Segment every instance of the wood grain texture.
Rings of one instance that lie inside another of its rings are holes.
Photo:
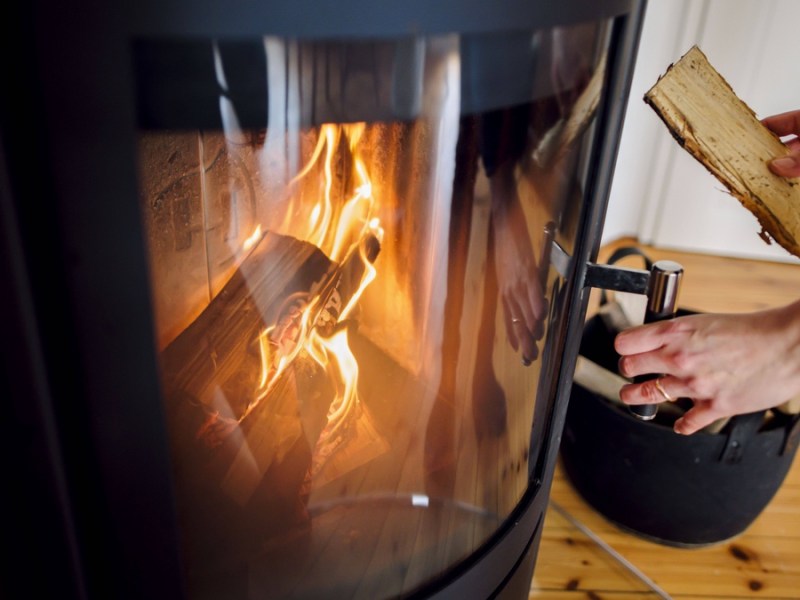
[[[751,108],[738,97],[730,85],[714,68],[700,49],[694,45],[677,63],[673,63],[645,95],[644,99],[657,113],[679,144],[722,182],[734,197],[757,218],[763,229],[762,238],[769,241],[764,232],[794,256],[800,256],[800,181],[795,178],[781,178],[770,172],[767,165],[771,159],[788,154],[788,150],[781,140],[761,123]]]
[[[800,461],[796,458],[782,486],[758,518],[739,536],[705,548],[679,549],[658,544],[621,530],[588,505],[574,489],[558,464],[551,490],[551,500],[659,586],[669,597],[682,600],[724,600],[758,598],[766,600],[800,599]],[[679,305],[706,312],[740,312],[758,310],[788,303],[800,297],[800,265],[747,260],[665,250],[639,245],[634,239],[621,239],[601,249],[597,262],[604,262],[614,249],[623,245],[638,245],[654,260],[669,259],[683,264],[685,271]],[[535,572],[529,596],[531,600],[570,600],[587,599],[620,600],[661,598],[625,569],[593,540],[555,510],[547,511]],[[597,310],[599,293],[593,289],[588,315]],[[635,258],[621,260],[623,266],[640,267]]]

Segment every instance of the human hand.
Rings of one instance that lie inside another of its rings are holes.
[[[636,384],[624,385],[619,396],[625,404],[651,404],[664,402],[666,398],[656,386],[657,381],[665,394],[673,399],[691,398],[694,406],[675,422],[674,429],[679,434],[691,434],[721,418],[747,413],[776,406],[800,393],[800,301],[788,306],[747,314],[698,314],[648,324],[623,331],[615,338],[615,348],[621,356],[619,367],[621,373],[628,377],[652,373],[663,373],[663,377]]]
[[[789,150],[789,155],[776,158],[769,163],[770,170],[777,175],[785,177],[800,177],[800,139],[796,136],[800,135],[800,109],[771,116],[762,120],[763,124],[779,137],[794,136],[785,142]]]
[[[501,168],[490,181],[492,197],[492,220],[495,268],[502,305],[505,325],[510,344],[515,351],[520,350],[524,364],[529,364],[539,356],[536,342],[543,336],[543,321],[546,314],[546,302],[537,264],[525,218],[517,193],[511,169]]]

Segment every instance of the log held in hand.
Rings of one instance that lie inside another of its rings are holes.
[[[732,195],[757,218],[766,233],[790,253],[800,257],[800,180],[780,177],[772,173],[767,165],[773,159],[790,153],[778,137],[759,121],[754,113],[735,93],[729,84],[714,68],[696,45],[667,70],[643,98],[657,113],[679,144],[725,185]]]

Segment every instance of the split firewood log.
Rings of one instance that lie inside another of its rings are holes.
[[[800,257],[800,179],[775,176],[768,168],[768,161],[790,153],[778,136],[762,124],[750,107],[738,97],[729,84],[715,69],[697,46],[693,46],[680,60],[672,64],[645,95],[644,99],[655,111],[681,146],[711,172],[757,219],[762,227],[761,237],[769,244],[773,239],[791,254]]]
[[[229,419],[240,420],[253,405],[253,396],[264,368],[258,346],[265,330],[271,330],[269,354],[275,357],[290,356],[297,345],[302,313],[308,307],[313,313],[310,324],[326,336],[334,329],[342,311],[359,285],[365,269],[365,261],[373,263],[380,249],[380,242],[372,235],[366,235],[359,246],[355,247],[341,264],[334,263],[316,246],[289,236],[268,232],[207,307],[161,354],[162,377],[168,397],[181,397],[212,415],[218,413]],[[211,439],[220,427],[216,422],[209,422]],[[228,388],[231,392],[219,397]]]
[[[252,390],[256,389],[261,367],[256,345],[262,331],[280,320],[289,300],[297,294],[308,296],[314,284],[323,280],[325,275],[334,265],[316,246],[289,236],[268,232],[197,319],[161,352],[162,377],[168,397],[178,394],[210,413],[218,413],[237,420],[246,409],[251,399]],[[218,390],[233,386],[248,392],[226,394],[223,401],[217,402]]]
[[[277,481],[301,475],[282,488],[299,490],[308,470],[322,462],[319,456],[329,425],[327,419],[335,393],[323,370],[303,347],[312,330],[324,338],[333,335],[352,315],[347,307],[356,297],[368,264],[374,262],[380,250],[380,240],[372,233],[365,234],[339,264],[329,259],[317,246],[293,237],[268,231],[201,314],[162,351],[160,359],[166,411],[174,457],[184,488],[194,491],[207,480],[240,507],[263,505]],[[368,443],[370,451],[359,453],[363,463],[386,449],[382,438],[372,427],[366,407],[360,407],[344,428],[348,434],[336,437],[337,449]],[[342,460],[332,460],[325,476],[328,481],[343,472]],[[346,461],[351,468],[355,460]]]

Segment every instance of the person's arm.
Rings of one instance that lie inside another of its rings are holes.
[[[537,342],[543,335],[543,323],[547,310],[547,304],[539,277],[539,271],[524,213],[517,194],[513,163],[504,163],[490,178],[492,202],[492,224],[495,267],[506,329],[512,348],[521,352],[523,361],[527,366],[539,356]]]
[[[773,407],[800,395],[800,300],[783,307],[752,313],[731,315],[711,314],[693,315],[641,326],[621,332],[615,339],[615,348],[621,356],[619,370],[628,377],[651,373],[664,373],[659,379],[624,386],[620,392],[621,400],[628,404],[652,404],[683,397],[692,399],[694,405],[673,427],[680,434],[691,434],[721,418]],[[790,154],[772,160],[768,166],[773,173],[785,177],[800,177],[800,110],[778,114],[764,119],[762,123],[785,141]]]

